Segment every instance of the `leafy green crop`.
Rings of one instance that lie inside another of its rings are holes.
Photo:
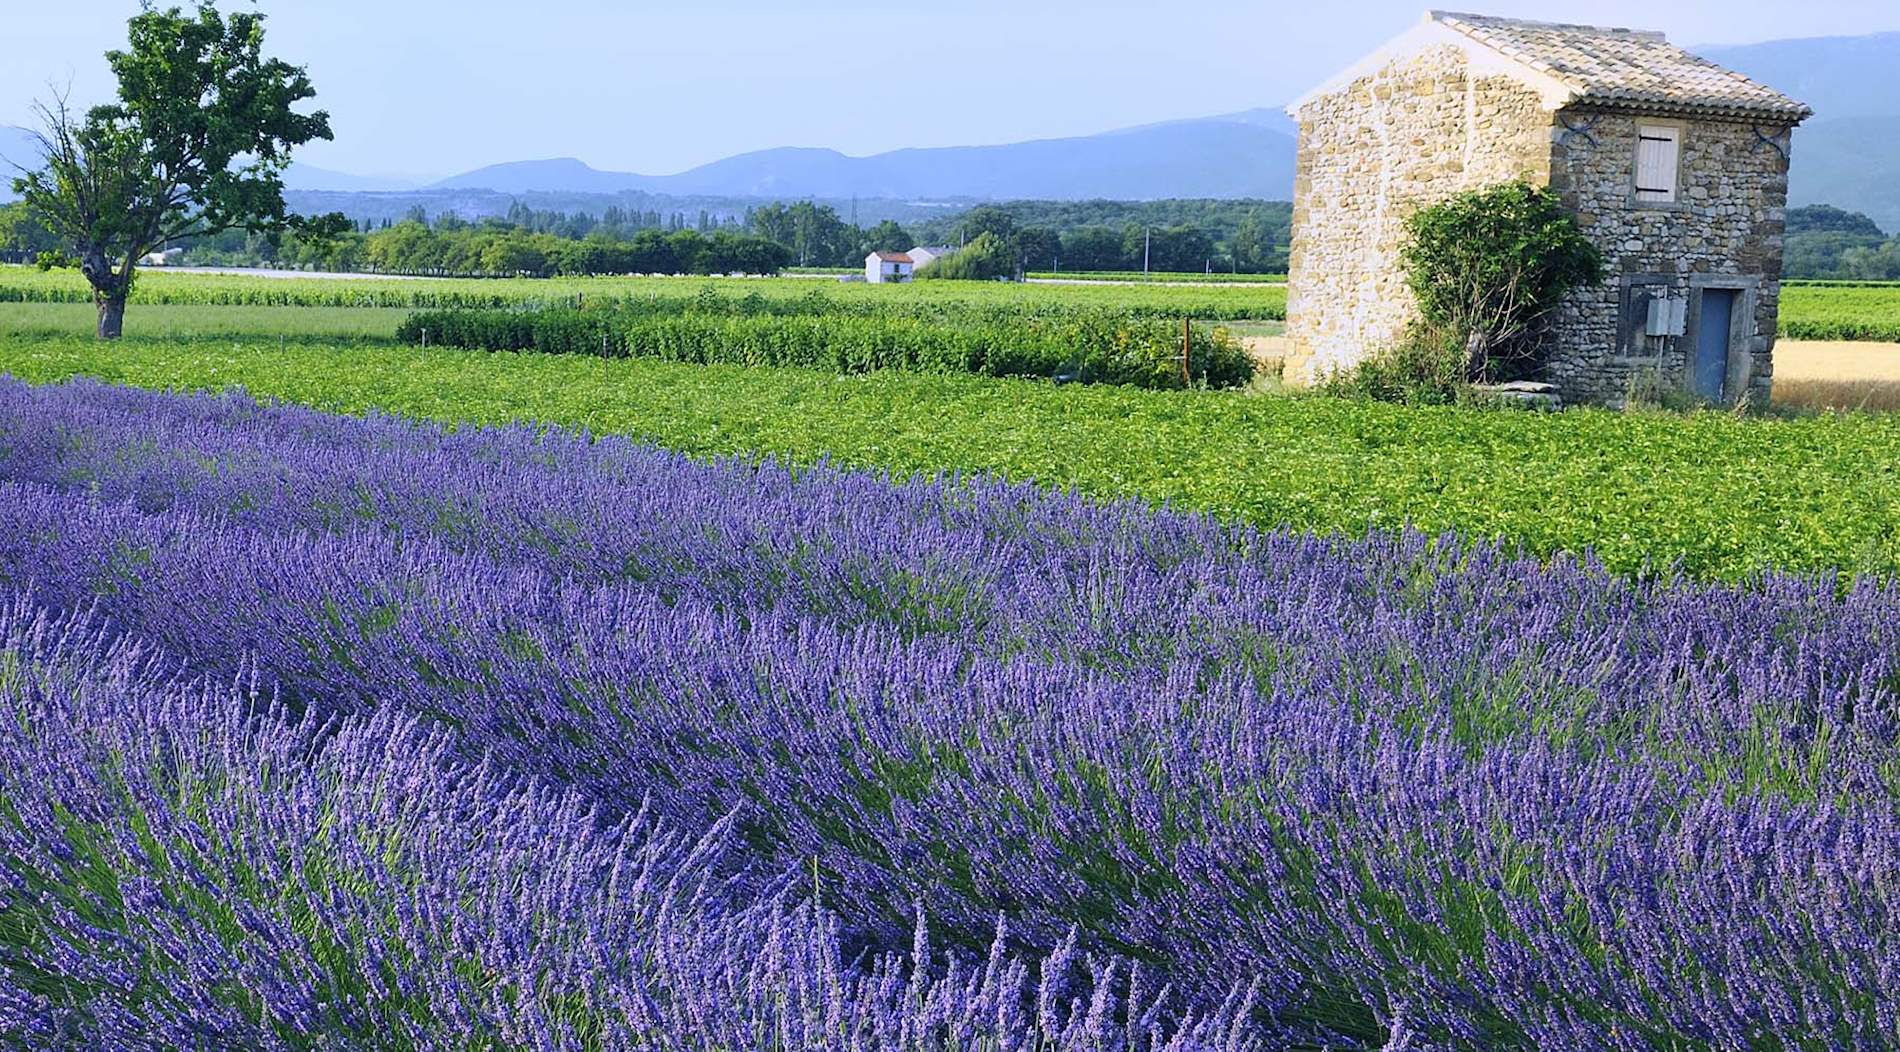
[[[379,346],[284,345],[263,339],[141,340],[101,347],[84,338],[0,339],[0,369],[39,383],[81,374],[158,389],[244,387],[252,393],[350,413],[379,410],[448,421],[535,421],[629,434],[693,454],[763,453],[806,463],[820,459],[897,472],[993,472],[1106,497],[1134,497],[1302,530],[1357,532],[1405,525],[1513,540],[1538,553],[1590,549],[1620,571],[1671,563],[1704,578],[1739,578],[1768,567],[1800,571],[1900,571],[1900,415],[1823,416],[1793,420],[1741,418],[1728,414],[1640,415],[1587,410],[1540,414],[1207,392],[1171,392],[891,371],[857,374],[568,355],[492,354]]]
[[[966,313],[889,311],[871,314],[736,313],[730,300],[679,312],[660,313],[644,310],[471,310],[419,312],[403,323],[398,334],[405,342],[498,351],[530,350],[609,357],[636,356],[683,362],[807,367],[848,374],[889,368],[917,372],[965,372],[996,376],[1028,376],[1162,388],[1195,385],[1237,387],[1252,379],[1253,362],[1239,342],[1218,327],[1189,327],[1189,362],[1183,368],[1183,326],[1101,309],[1073,309],[1042,316],[974,309]]]
[[[1877,341],[1900,342],[1900,285],[1888,284],[1830,285],[1794,285],[1783,288],[1781,303],[1781,335],[1795,339],[1835,341]]]

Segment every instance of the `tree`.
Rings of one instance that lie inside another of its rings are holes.
[[[1063,268],[1072,271],[1112,271],[1126,269],[1123,236],[1103,226],[1081,228],[1064,237],[1061,258]]]
[[[1900,279],[1900,237],[1875,246],[1856,247],[1845,252],[1842,257],[1842,272],[1846,277],[1857,280],[1888,281]]]
[[[1834,206],[1822,204],[1790,209],[1786,212],[1785,227],[1787,234],[1828,233],[1859,235],[1873,238],[1877,242],[1885,238],[1885,234],[1874,220],[1863,214],[1844,210]]]
[[[530,235],[512,233],[493,240],[482,250],[480,257],[480,269],[489,274],[510,275],[525,274],[538,277],[545,272],[548,259]]]
[[[1150,248],[1150,270],[1169,272],[1197,272],[1205,269],[1214,253],[1213,240],[1199,228],[1187,225],[1178,225],[1163,229],[1153,230]]]
[[[1483,377],[1494,364],[1533,365],[1542,341],[1529,338],[1571,289],[1603,280],[1604,260],[1554,192],[1521,180],[1463,193],[1414,213],[1406,222],[1407,237],[1400,259],[1426,331],[1414,335],[1463,355],[1466,376]]]
[[[1031,227],[1019,230],[1012,240],[1021,269],[1053,269],[1055,262],[1061,251],[1060,236],[1052,229],[1044,227]]]
[[[128,48],[105,56],[118,81],[118,102],[75,114],[63,95],[36,107],[44,129],[38,134],[45,165],[14,180],[14,189],[73,250],[94,292],[100,339],[121,335],[124,309],[140,258],[170,242],[240,228],[257,234],[295,230],[312,237],[341,232],[346,221],[338,214],[311,221],[286,213],[281,177],[293,147],[332,136],[326,112],[299,114],[292,107],[316,94],[302,68],[262,56],[263,15],[237,12],[226,18],[207,0],[192,15],[147,6],[129,21]]]
[[[0,253],[25,258],[59,250],[60,242],[26,204],[17,202],[0,206]]]
[[[905,251],[917,244],[910,233],[902,226],[893,220],[885,219],[865,233],[862,246],[867,253],[877,251]]]
[[[1273,259],[1273,242],[1272,235],[1260,218],[1257,210],[1250,210],[1235,230],[1231,243],[1231,253],[1237,269],[1255,273],[1265,272]]]
[[[991,206],[979,206],[964,214],[958,225],[960,235],[966,244],[974,242],[985,234],[989,234],[1004,242],[1011,240],[1017,231],[1017,223],[1013,216],[1003,209]]]
[[[1878,250],[1883,243],[1883,238],[1864,234],[1829,231],[1791,233],[1785,238],[1782,274],[1784,278],[1818,279],[1839,279],[1849,277],[1846,265],[1847,256],[1856,250]]]
[[[788,206],[776,203],[755,209],[749,214],[748,224],[755,233],[792,249],[794,261],[800,266],[822,266],[847,265],[861,261],[859,231],[844,222],[830,206],[821,206],[809,201],[801,201]]]
[[[984,233],[956,253],[933,262],[915,273],[915,277],[921,280],[939,279],[954,280],[990,280],[1013,277],[1016,273],[1019,260],[1009,243],[993,233]]]

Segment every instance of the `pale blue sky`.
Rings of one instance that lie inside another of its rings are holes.
[[[448,174],[503,160],[575,155],[600,168],[663,174],[742,151],[775,146],[830,146],[855,155],[902,147],[1008,142],[1280,104],[1416,21],[1426,5],[1418,0],[1331,2],[1063,0],[704,0],[676,3],[547,0],[535,4],[458,0],[260,0],[271,19],[267,46],[278,56],[307,65],[338,136],[299,155],[308,163],[360,173]],[[1726,43],[1900,29],[1900,8],[1890,0],[1593,0],[1589,2],[1483,0],[1487,13],[1662,29],[1682,43]],[[0,123],[19,123],[50,80],[73,85],[76,101],[96,101],[111,90],[101,53],[123,41],[123,20],[137,9],[136,0],[6,1],[0,68]]]

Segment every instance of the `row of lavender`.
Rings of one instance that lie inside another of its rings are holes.
[[[1251,982],[1269,1040],[1673,1047],[1900,1042],[1896,805],[1900,594],[1891,583],[1772,579],[1744,589],[1619,579],[1572,561],[1545,567],[1495,551],[1409,536],[1354,542],[1261,533],[978,480],[896,483],[844,473],[689,461],[617,441],[516,429],[451,434],[394,420],[361,421],[224,399],[0,385],[0,578],[54,611],[86,609],[195,674],[251,677],[314,721],[422,720],[452,756],[579,796],[604,829],[644,810],[669,829],[734,824],[749,896],[787,895],[768,875],[796,869],[839,918],[842,944],[892,950],[908,945],[920,902],[946,946],[980,954],[1002,914],[1026,947],[1057,952],[1074,930],[1086,949],[1137,957],[1204,1004]]]
[[[1251,1005],[1237,997],[1198,1020],[1167,1015],[1168,996],[1126,960],[1079,960],[1071,938],[1034,975],[1006,951],[1007,927],[975,968],[933,953],[921,919],[910,954],[854,960],[833,917],[737,860],[730,820],[687,838],[643,812],[607,819],[592,802],[483,761],[468,762],[453,735],[394,707],[329,721],[292,715],[254,694],[187,678],[87,617],[53,620],[22,599],[0,608],[0,760],[5,889],[0,904],[0,1029],[11,1047],[93,1049],[302,1048],[905,1049],[1257,1049],[1244,1021]]]

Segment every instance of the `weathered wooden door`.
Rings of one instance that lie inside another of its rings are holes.
[[[1701,307],[1693,365],[1693,389],[1698,396],[1713,401],[1723,401],[1727,376],[1733,313],[1737,294],[1734,290],[1709,288],[1701,292]]]

